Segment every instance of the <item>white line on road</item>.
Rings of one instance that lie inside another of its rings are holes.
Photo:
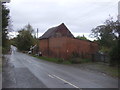
[[[60,80],[76,88],[80,88],[75,85],[59,77],[55,75],[52,75],[48,74],[49,77],[54,78],[55,77]]]
[[[52,75],[48,74],[49,77],[54,78]]]

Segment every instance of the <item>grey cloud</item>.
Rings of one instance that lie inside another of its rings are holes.
[[[13,0],[8,6],[10,7],[11,11],[11,16],[13,20],[14,30],[18,30],[18,28],[22,28],[24,26],[28,23],[30,23],[35,29],[37,28],[41,29],[38,31],[42,33],[44,32],[49,28],[60,24],[60,23],[64,22],[72,32],[77,33],[88,33],[92,32],[90,31],[91,29],[105,21],[109,15],[116,17],[117,11],[117,2],[118,1],[114,2],[111,0],[111,2],[78,2],[81,0],[74,0],[77,2],[75,2],[71,0],[70,1],[69,3],[60,3],[55,0],[56,1],[51,2],[47,0],[45,0],[47,2],[44,2],[44,0],[36,0],[37,1],[31,0],[26,0],[22,1],[18,0]]]

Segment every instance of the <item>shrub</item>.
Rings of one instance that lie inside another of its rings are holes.
[[[71,57],[70,62],[74,64],[81,63],[81,58],[77,57],[76,58],[72,58]]]
[[[2,47],[2,54],[6,54],[10,51],[10,47],[5,47],[7,48]]]
[[[119,56],[119,51],[118,53],[119,47],[116,45],[111,49],[110,54],[110,66],[116,66],[118,64]]]
[[[64,61],[64,59],[60,58],[59,60],[58,58],[58,63],[63,63]]]
[[[75,52],[73,52],[70,59],[70,62],[75,64],[80,63],[84,63],[91,62],[91,60],[87,58],[85,58],[83,53],[81,53],[81,56],[79,53]]]

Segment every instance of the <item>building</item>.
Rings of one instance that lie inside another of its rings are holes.
[[[39,49],[42,53],[43,56],[45,56],[59,58],[67,59],[71,57],[71,56],[74,52],[79,54],[83,57],[88,57],[93,54],[97,52],[98,50],[98,44],[95,43],[87,40],[82,40],[74,38],[74,36],[73,35],[65,25],[63,22],[61,25],[48,29],[39,39],[40,40]]]

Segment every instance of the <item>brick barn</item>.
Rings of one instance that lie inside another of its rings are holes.
[[[60,58],[66,59],[70,58],[70,57],[73,53],[74,52],[75,52],[83,56],[84,57],[88,57],[93,54],[97,52],[98,50],[98,45],[95,43],[91,41],[85,40],[76,39],[73,35],[65,25],[63,22],[61,25],[48,29],[39,39],[40,40],[39,49],[42,53],[43,56],[51,57]]]

